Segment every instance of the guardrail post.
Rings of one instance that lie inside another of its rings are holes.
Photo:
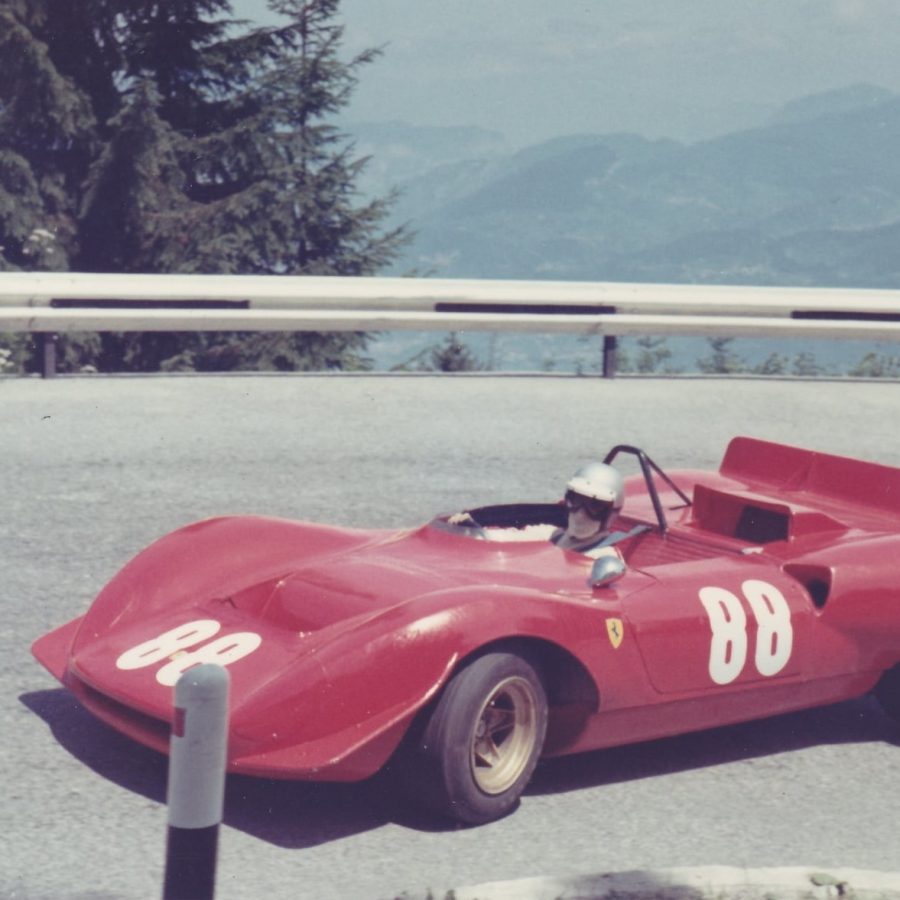
[[[603,341],[603,378],[614,378],[616,374],[617,339],[615,335],[605,335]]]
[[[50,332],[41,333],[41,373],[43,378],[53,378],[56,374],[56,363],[58,335]]]
[[[224,667],[213,664],[202,664],[186,671],[175,684],[175,707],[171,739],[167,795],[168,813],[168,830],[163,900],[212,900],[214,895],[218,832],[223,813],[225,773],[227,749],[229,675]]]

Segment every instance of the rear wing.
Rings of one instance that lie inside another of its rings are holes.
[[[719,470],[721,475],[741,483],[751,490],[770,495],[791,494],[806,506],[841,507],[851,514],[855,510],[865,514],[881,513],[900,518],[900,468],[817,452],[747,437],[737,437],[730,442]]]

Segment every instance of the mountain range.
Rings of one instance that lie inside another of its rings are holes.
[[[354,128],[358,150],[373,156],[365,190],[382,193],[390,184],[400,190],[392,221],[409,223],[417,236],[391,274],[412,272],[440,277],[498,278],[871,287],[900,287],[900,94],[865,84],[795,100],[758,127],[690,144],[632,134],[586,134],[567,136],[518,150],[508,150],[501,135],[478,129],[444,129],[362,125]]]

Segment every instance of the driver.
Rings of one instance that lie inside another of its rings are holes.
[[[610,536],[611,527],[624,503],[624,487],[622,475],[610,465],[594,461],[579,469],[566,484],[565,502],[567,513],[567,526],[556,530],[549,540],[561,548],[581,553],[593,558],[608,555],[620,556],[618,549],[602,544]]]

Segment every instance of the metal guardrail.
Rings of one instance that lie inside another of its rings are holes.
[[[605,376],[614,375],[616,337],[627,335],[776,336],[900,341],[900,290],[645,284],[639,283],[224,275],[134,275],[74,273],[0,273],[0,330],[45,334],[45,374],[52,374],[54,334],[75,331],[316,331],[397,330],[567,332],[603,337]]]

